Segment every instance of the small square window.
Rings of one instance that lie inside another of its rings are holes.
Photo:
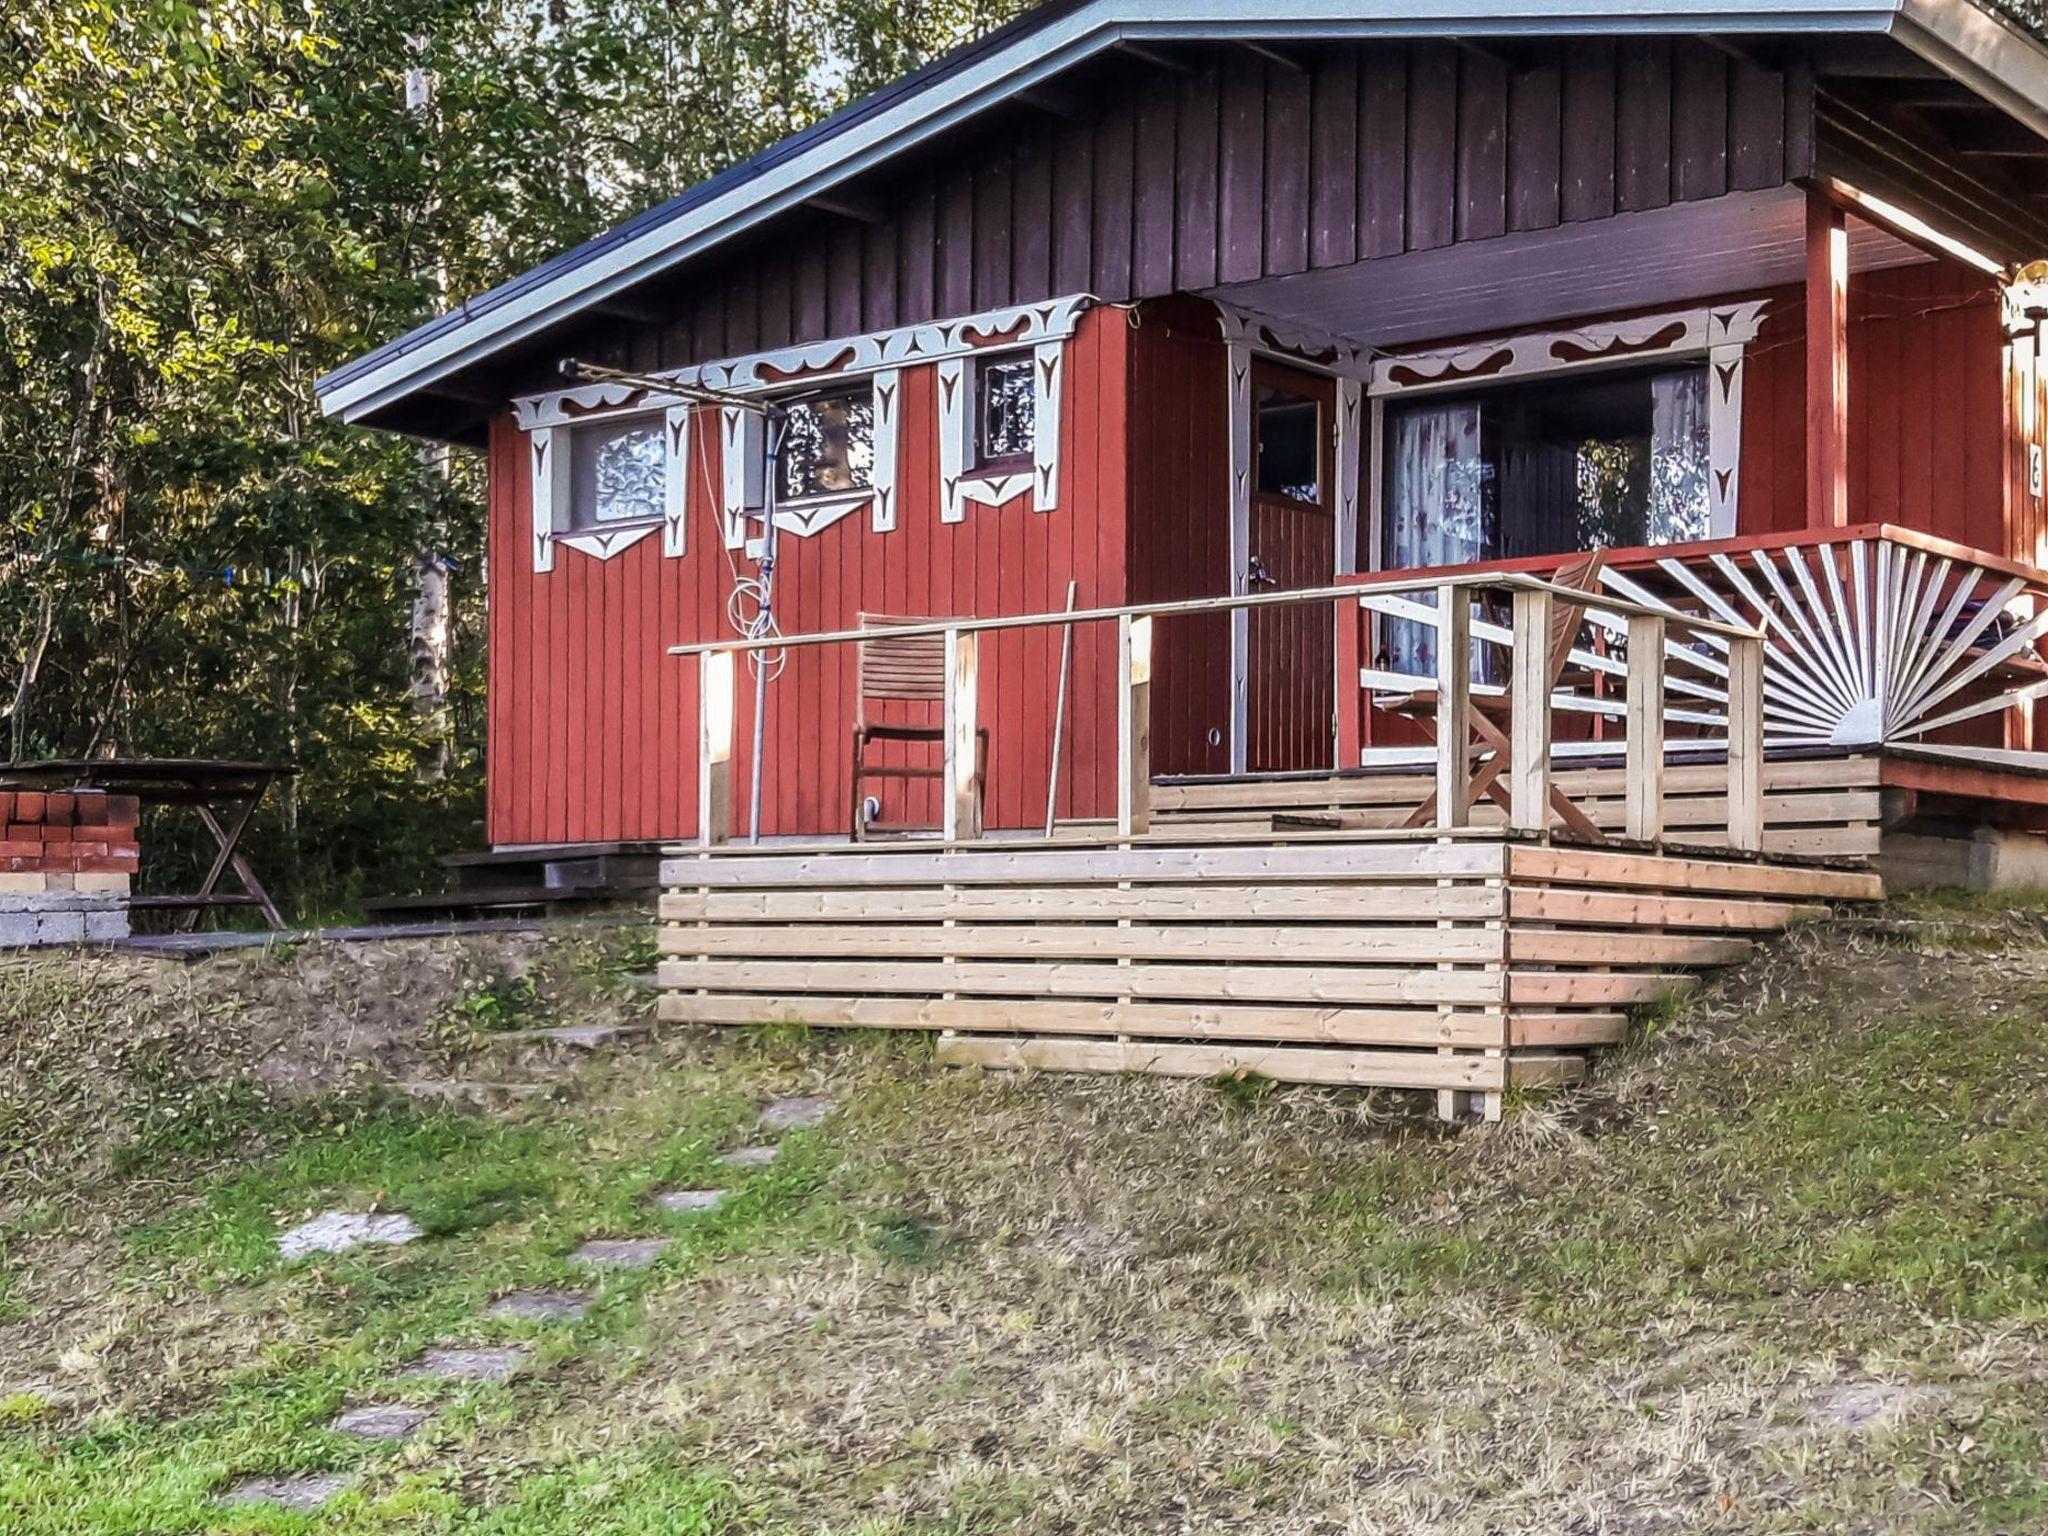
[[[777,497],[784,502],[818,496],[863,491],[872,488],[875,463],[873,389],[864,381],[858,389],[842,389],[785,402],[787,415],[778,462]]]
[[[1262,495],[1315,506],[1321,502],[1321,440],[1319,404],[1314,398],[1271,386],[1260,389],[1256,407],[1257,491]]]
[[[659,418],[638,418],[576,427],[571,434],[571,530],[582,530],[661,519],[665,506],[664,433]]]
[[[1032,459],[1035,451],[1035,395],[1032,357],[1025,355],[992,359],[981,362],[976,369],[976,419],[975,460],[978,467],[1017,467]]]

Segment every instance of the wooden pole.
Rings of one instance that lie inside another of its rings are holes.
[[[699,784],[698,791],[699,843],[711,848],[729,843],[732,829],[731,756],[735,723],[735,653],[729,649],[703,652],[699,659]]]
[[[1848,388],[1847,299],[1849,277],[1847,232],[1844,211],[1819,190],[1808,191],[1805,249],[1807,488],[1807,523],[1813,529],[1845,527],[1849,520],[1847,482]]]
[[[1524,590],[1512,594],[1512,680],[1510,698],[1510,760],[1508,770],[1511,827],[1519,830],[1544,831],[1549,822],[1551,737],[1550,654],[1554,601],[1550,592]]]
[[[978,634],[972,630],[948,629],[945,634],[944,725],[944,761],[945,783],[943,835],[947,841],[972,841],[982,837],[982,801],[977,743],[978,713]]]
[[[1119,619],[1118,836],[1127,838],[1148,831],[1151,823],[1150,774],[1152,619],[1127,615]]]
[[[1761,852],[1764,826],[1762,791],[1764,646],[1760,638],[1739,637],[1730,639],[1728,682],[1729,743],[1728,748],[1728,823],[1730,847],[1740,851]]]
[[[1627,617],[1626,729],[1625,760],[1625,836],[1642,841],[1658,841],[1663,831],[1665,748],[1664,728],[1666,620],[1636,613]]]
[[[1044,831],[1048,839],[1054,835],[1067,702],[1069,689],[1073,636],[1073,625],[1069,623],[1062,627],[1062,633],[1055,716],[1050,755],[1047,798]],[[1078,581],[1070,580],[1068,584],[1065,611],[1072,614],[1077,602]]]
[[[1336,645],[1336,675],[1334,693],[1336,714],[1335,741],[1337,771],[1360,767],[1364,742],[1365,698],[1361,678],[1365,609],[1357,601],[1340,599],[1335,602]]]
[[[1471,807],[1471,731],[1468,719],[1470,688],[1470,608],[1464,588],[1449,584],[1437,587],[1435,594],[1438,612],[1436,669],[1438,685],[1436,763],[1437,824],[1443,828],[1468,826]]]

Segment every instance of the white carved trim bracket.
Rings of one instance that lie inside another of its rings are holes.
[[[802,537],[818,533],[865,504],[874,533],[893,532],[899,519],[903,367],[933,363],[964,376],[967,360],[979,354],[1030,348],[1035,362],[1036,449],[1031,473],[969,480],[944,469],[949,443],[957,456],[964,441],[941,414],[941,473],[957,483],[959,496],[941,495],[944,520],[960,521],[966,500],[996,502],[1030,490],[1039,512],[1055,508],[1060,488],[1059,450],[1066,345],[1094,298],[1079,294],[944,321],[750,354],[655,376],[738,395],[772,395],[841,377],[872,377],[876,434],[874,486],[859,493],[810,499],[777,509],[777,527]],[[661,409],[661,395],[618,384],[596,384],[516,399],[514,416],[534,447],[534,569],[550,570],[557,542],[605,556],[627,546],[649,529],[593,535],[565,532],[556,526],[555,511],[567,512],[568,481],[557,463],[568,444],[559,429]],[[726,406],[716,410],[722,469],[718,494],[722,538],[727,549],[744,548],[764,502],[762,418],[750,412]],[[666,406],[668,467],[663,553],[679,555],[686,550],[685,516],[693,407]],[[966,400],[956,401],[964,424]]]

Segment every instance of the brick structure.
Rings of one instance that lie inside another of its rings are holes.
[[[138,798],[91,789],[64,792],[0,791],[0,948],[118,938],[128,934],[130,883],[139,863]]]

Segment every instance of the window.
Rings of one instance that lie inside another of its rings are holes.
[[[783,502],[866,491],[872,487],[875,463],[873,388],[864,380],[857,388],[843,388],[783,402],[788,412],[778,462],[777,497]]]
[[[661,419],[645,417],[576,427],[571,433],[570,531],[586,530],[660,520],[665,509],[665,473],[663,427]]]
[[[1389,569],[1701,540],[1711,537],[1706,369],[1693,367],[1565,378],[1389,407],[1384,420],[1383,557]]]
[[[1706,367],[1694,366],[1570,376],[1387,407],[1382,430],[1382,558],[1387,569],[1407,569],[1612,547],[1631,547],[1703,540],[1712,537]],[[1427,673],[1433,665],[1433,646],[1423,625],[1388,623],[1383,631],[1388,659],[1397,670]]]
[[[1318,402],[1312,397],[1269,385],[1259,389],[1255,412],[1257,494],[1309,505],[1321,504],[1322,430]]]
[[[983,468],[1019,468],[1033,458],[1035,447],[1035,420],[1036,398],[1033,375],[1034,363],[1029,354],[985,360],[976,367],[976,413],[975,464]]]

